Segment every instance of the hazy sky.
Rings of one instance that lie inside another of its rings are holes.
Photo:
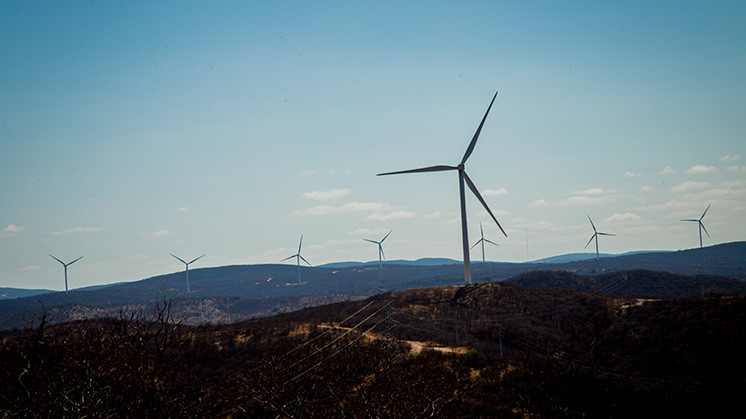
[[[697,226],[678,219],[699,217],[708,204],[705,245],[746,240],[746,2],[625,1],[373,2],[47,2],[3,1],[0,10],[0,286],[64,289],[62,266],[47,254],[69,261],[84,255],[69,271],[70,287],[135,280],[184,269],[168,252],[189,260],[206,253],[192,268],[238,264],[274,263],[296,252],[300,234],[304,235],[303,256],[314,265],[337,261],[377,259],[377,247],[362,238],[378,240],[393,229],[383,248],[388,259],[461,258],[457,173],[452,172],[376,177],[376,173],[459,162],[495,91],[500,91],[466,169],[510,236],[505,239],[473,197],[467,197],[471,243],[479,239],[479,220],[484,223],[486,237],[502,246],[486,249],[489,260],[521,262],[530,259],[581,251],[592,233],[587,214],[600,230],[618,235],[599,240],[602,253],[698,247]]]

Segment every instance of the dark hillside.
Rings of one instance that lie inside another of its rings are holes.
[[[37,323],[33,328],[0,336],[0,410],[11,416],[128,416],[134,411],[143,416],[219,417],[372,416],[610,417],[651,416],[734,416],[746,387],[746,359],[740,353],[746,342],[746,296],[708,296],[659,300],[637,299],[628,307],[626,298],[559,289],[528,289],[507,282],[460,287],[440,287],[405,291],[352,302],[342,302],[221,326],[187,328],[174,321],[171,301],[159,300],[155,311],[119,318],[65,323],[55,326]]]
[[[290,265],[238,265],[190,270],[191,293],[184,292],[185,284],[184,271],[98,289],[74,290],[68,293],[57,292],[0,301],[0,329],[23,327],[30,319],[40,317],[43,306],[53,315],[50,319],[56,322],[117,314],[122,309],[129,311],[145,307],[156,294],[165,293],[179,303],[174,305],[180,317],[190,324],[228,322],[337,301],[365,298],[384,290],[398,290],[460,284],[464,281],[462,265],[418,266],[386,265],[382,271],[370,266],[342,268],[302,268],[302,285],[297,285],[297,267]],[[630,290],[634,295],[668,297],[714,293],[743,292],[742,284],[721,277],[746,279],[746,242],[737,242],[676,252],[642,253],[589,261],[553,264],[472,263],[474,283],[502,281],[517,276],[524,281],[528,272],[539,269],[578,274],[584,277],[557,276],[558,283],[553,285],[579,290],[596,290],[604,292],[626,293],[626,279],[622,280],[613,272],[630,271]],[[526,286],[543,286],[539,277],[546,274],[531,274],[535,285],[523,281]],[[671,274],[653,274],[645,271],[663,271]],[[683,275],[697,275],[702,277],[692,278]]]
[[[746,282],[729,278],[706,275],[689,276],[664,272],[659,272],[643,270],[619,271],[593,276],[586,276],[564,271],[540,271],[521,274],[507,281],[524,287],[537,289],[558,288],[580,291],[596,291],[613,295],[631,295],[637,297],[662,298],[669,298],[704,295],[709,294],[746,294]]]

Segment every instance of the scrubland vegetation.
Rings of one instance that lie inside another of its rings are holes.
[[[0,337],[0,407],[5,417],[132,417],[271,417],[348,416],[411,417],[440,416],[557,417],[619,417],[687,414],[732,415],[746,389],[746,359],[741,353],[746,343],[746,295],[722,295],[665,299],[642,299],[557,289],[528,289],[512,284],[500,283],[412,290],[350,302],[337,303],[234,324],[188,327],[172,316],[172,301],[167,297],[157,298],[151,310],[104,319],[51,324],[42,316],[23,330],[6,333]],[[415,355],[409,342],[426,347]],[[439,352],[429,348],[450,348]]]

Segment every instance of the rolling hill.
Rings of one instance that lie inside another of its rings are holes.
[[[93,289],[51,293],[0,301],[0,328],[19,328],[45,310],[53,314],[56,321],[111,315],[121,309],[133,310],[145,307],[159,294],[165,294],[173,298],[182,315],[191,323],[222,322],[292,310],[337,301],[365,298],[384,290],[400,290],[447,285],[460,285],[463,273],[461,264],[431,265],[386,265],[382,271],[375,266],[342,267],[338,268],[302,267],[303,284],[297,285],[297,268],[292,265],[265,265],[240,265],[190,270],[191,293],[184,293],[184,272],[178,272],[137,281]],[[533,271],[559,271],[587,277],[626,270],[640,270],[681,275],[705,275],[723,277],[730,285],[705,289],[709,292],[739,292],[738,284],[746,277],[746,242],[736,242],[702,248],[673,252],[644,253],[558,264],[472,263],[472,274],[475,282],[494,282],[506,280]],[[687,295],[696,295],[699,285],[674,285],[671,281],[669,287],[689,290]],[[604,286],[599,282],[595,288],[603,292]],[[674,295],[683,295],[681,290]]]

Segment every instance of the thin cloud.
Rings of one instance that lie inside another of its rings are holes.
[[[317,200],[325,200],[337,198],[350,194],[350,189],[333,188],[326,191],[315,191],[303,193],[302,197],[306,199]]]
[[[165,237],[170,235],[170,233],[166,230],[158,230],[160,231],[156,231],[150,234],[150,237]]]
[[[627,171],[624,176],[627,177],[638,177],[643,176],[639,173],[636,173],[631,171]]]
[[[379,229],[361,228],[353,231],[347,234],[354,235],[361,235],[384,234],[388,232],[390,230],[383,229]]]
[[[431,214],[425,216],[424,218],[427,219],[431,219],[438,218],[441,214],[441,212],[440,211],[436,211]]]
[[[640,191],[650,192],[655,190],[655,188],[651,186],[644,186],[640,188]]]
[[[713,167],[715,166],[696,165],[687,170],[686,172],[690,174],[701,174],[712,173],[717,172],[717,168]]]
[[[65,230],[52,232],[49,234],[52,236],[68,234],[75,233],[81,233],[98,232],[102,230],[101,228],[93,227],[74,227]]]
[[[737,160],[742,156],[738,155],[734,155],[728,154],[719,158],[719,161],[726,162],[732,162]]]
[[[528,207],[545,207],[549,205],[544,199],[538,199],[529,204]]]
[[[487,189],[482,191],[482,195],[485,196],[496,196],[506,194],[509,192],[504,188],[494,190],[492,189]]]
[[[359,202],[355,201],[338,206],[322,205],[308,208],[294,212],[295,215],[327,215],[354,212],[378,212],[390,210],[391,208],[390,204],[386,203],[368,202]]]
[[[598,195],[604,193],[604,190],[601,188],[590,188],[588,189],[574,192],[573,194],[576,195]]]
[[[746,173],[746,166],[740,166],[742,167],[736,166],[730,166],[726,169],[730,172],[737,173]]]
[[[593,205],[611,202],[612,200],[611,198],[602,196],[595,197],[591,197],[586,195],[577,195],[579,196],[574,196],[558,201],[555,205],[559,207],[575,207],[582,206]]]
[[[189,210],[189,208],[187,207],[181,207],[177,210],[180,212],[188,212]]]
[[[23,272],[31,271],[35,271],[40,269],[40,266],[32,265],[31,265],[18,269],[20,271],[25,271]]]
[[[0,238],[12,237],[18,235],[16,234],[25,231],[25,227],[19,226],[12,224],[10,224],[0,232]]]
[[[711,184],[707,182],[686,181],[678,185],[670,188],[669,189],[670,191],[678,193],[694,190],[699,190],[707,188],[711,186]]]
[[[659,172],[659,174],[664,175],[671,174],[675,174],[676,172],[671,166],[667,166]]]
[[[398,219],[403,219],[415,217],[417,213],[409,211],[398,210],[394,211],[391,211],[387,213],[383,213],[377,212],[370,215],[365,219],[367,220],[388,221]]]
[[[621,223],[638,222],[643,220],[642,216],[629,212],[623,213],[618,213],[604,219],[603,222],[612,222]]]

